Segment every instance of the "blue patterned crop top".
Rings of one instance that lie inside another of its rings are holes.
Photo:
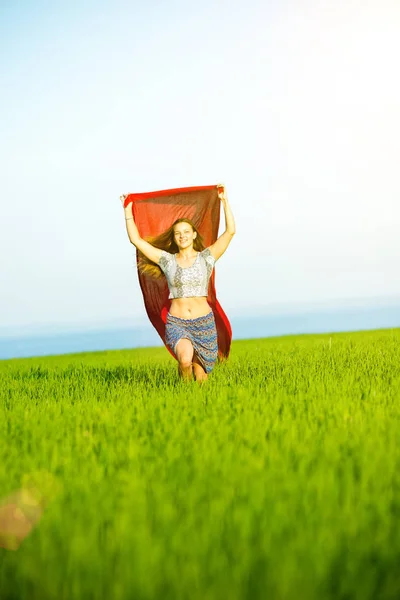
[[[194,262],[190,267],[183,268],[177,263],[175,254],[169,253],[163,250],[159,262],[160,267],[166,276],[170,293],[169,299],[188,297],[208,296],[208,285],[215,262],[215,259],[208,248],[206,249],[198,253]]]

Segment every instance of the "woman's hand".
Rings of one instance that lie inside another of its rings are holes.
[[[218,197],[223,203],[228,201],[227,195],[226,193],[224,184],[220,183],[221,184],[217,184]]]
[[[132,210],[133,202],[131,201],[127,202],[129,203],[125,205],[126,198],[130,195],[128,194],[124,194],[120,196],[120,198],[125,214],[125,216],[127,216],[131,217],[132,215]]]
[[[128,194],[124,194],[120,196],[120,200],[122,204],[122,206],[124,210],[125,215],[125,219],[130,218],[128,219],[133,219],[133,211],[132,209],[133,203],[131,200],[126,206],[125,204],[126,198],[130,195]]]

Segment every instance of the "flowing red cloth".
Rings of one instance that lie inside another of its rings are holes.
[[[220,201],[218,197],[217,186],[209,186],[182,188],[145,193],[130,194],[125,198],[124,207],[132,202],[133,215],[140,235],[144,238],[157,236],[169,228],[178,218],[189,218],[195,225],[203,239],[206,248],[217,240],[220,215]],[[166,278],[155,279],[143,274],[138,271],[138,277],[143,296],[146,311],[151,322],[165,344],[165,327],[166,319],[171,303],[168,298],[169,292]],[[210,278],[207,300],[213,311],[216,323],[218,339],[218,351],[219,359],[227,358],[229,354],[232,336],[232,330],[228,319],[217,299],[215,285],[215,269]],[[174,356],[173,352],[166,346],[170,353]],[[136,255],[138,261],[138,251]]]

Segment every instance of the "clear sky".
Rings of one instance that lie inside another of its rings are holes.
[[[237,234],[226,254],[217,262],[216,288],[227,315],[252,313],[272,307],[400,296],[400,79],[397,72],[400,53],[400,5],[398,0],[300,0],[296,1],[208,0],[53,2],[1,2],[0,7],[0,51],[1,55],[0,136],[0,328],[103,323],[117,319],[132,322],[145,316],[134,264],[134,250],[127,238],[119,194],[225,182],[237,224]]]

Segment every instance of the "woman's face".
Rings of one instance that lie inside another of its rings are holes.
[[[194,231],[189,223],[182,222],[174,225],[174,240],[178,247],[183,249],[192,246],[193,242],[197,235],[198,234]]]

